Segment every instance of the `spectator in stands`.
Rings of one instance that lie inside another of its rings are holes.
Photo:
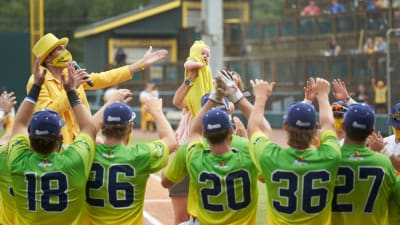
[[[357,91],[354,93],[349,94],[354,98],[354,100],[360,103],[368,103],[369,98],[369,94],[367,92],[364,84],[360,83],[357,88]]]
[[[366,5],[366,9],[369,10],[375,10],[377,7],[375,3],[375,0],[367,0]]]
[[[303,16],[316,16],[320,15],[320,7],[317,5],[316,5],[315,1],[309,1],[309,4],[306,6],[305,6],[300,15]]]
[[[375,78],[372,78],[371,81],[372,86],[374,90],[375,96],[375,102],[374,100],[375,106],[375,112],[378,114],[382,114],[386,113],[387,103],[387,87],[384,82],[385,81],[379,80],[376,82]]]
[[[363,52],[367,54],[372,54],[376,52],[377,50],[373,40],[371,37],[368,37],[365,44],[364,43]]]
[[[115,54],[114,62],[116,66],[122,66],[127,64],[126,59],[127,61],[127,56],[123,48],[118,48]]]
[[[338,56],[341,50],[341,47],[337,40],[337,39],[334,35],[329,43],[328,50],[329,55],[332,56]]]
[[[387,51],[387,47],[388,47],[386,42],[382,36],[377,36],[375,39],[375,47],[376,51],[382,53],[386,53]]]
[[[155,84],[153,83],[148,83],[143,91],[141,91],[139,98],[139,100],[141,104],[141,130],[147,132],[145,131],[149,131],[154,132],[156,128],[155,126],[155,122],[153,117],[145,108],[145,102],[150,99],[155,98],[157,99],[159,97],[159,93]]]
[[[345,8],[343,4],[339,3],[338,0],[332,0],[332,5],[329,10],[330,13],[333,14],[341,13],[345,12]]]

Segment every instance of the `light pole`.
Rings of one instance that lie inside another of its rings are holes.
[[[396,32],[400,32],[400,28],[391,28],[387,30],[386,35],[387,48],[386,57],[386,68],[387,86],[388,97],[387,106],[387,110],[388,114],[390,113],[391,109],[391,104],[392,106],[391,99],[391,68],[390,63],[391,65],[390,50],[390,37],[391,33]],[[391,129],[389,125],[389,134],[391,133]]]

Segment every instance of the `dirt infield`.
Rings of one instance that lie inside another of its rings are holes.
[[[158,175],[152,174],[148,181],[146,190],[144,208],[144,220],[143,224],[148,225],[174,225],[174,216],[172,207],[171,202],[168,195],[168,191],[162,187],[160,183],[160,179]],[[286,137],[284,131],[279,129],[274,129],[271,136],[271,140],[277,143],[282,145],[286,145],[285,141]],[[139,130],[134,130],[133,136],[139,138],[146,138],[156,139],[157,137],[156,133],[143,133]]]

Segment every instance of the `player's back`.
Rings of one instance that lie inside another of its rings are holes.
[[[190,178],[189,196],[197,205],[196,215],[201,224],[255,224],[258,198],[258,189],[257,184],[258,172],[255,166],[252,162],[248,150],[248,140],[241,138],[235,138],[236,140],[232,142],[232,146],[231,151],[220,155],[213,154],[208,146],[200,142],[195,145],[189,144],[186,160],[187,167]]]
[[[282,147],[273,143],[263,133],[254,133],[250,140],[251,144],[250,151],[253,155],[253,159],[265,181],[267,192],[267,224],[272,225],[292,224],[301,225],[325,225],[330,224],[331,210],[331,204],[337,171],[340,161],[340,149],[338,145],[336,134],[332,131],[327,131],[322,134],[321,145],[316,149],[299,150],[288,147]]]
[[[0,169],[1,173],[0,178],[0,191],[1,195],[0,206],[0,224],[11,225],[16,223],[15,218],[16,220],[15,213],[15,201],[13,195],[13,191],[11,181],[11,177],[9,169],[7,165],[7,149],[5,144],[0,147]]]
[[[344,224],[359,225],[371,224],[382,225],[388,224],[388,204],[389,198],[392,193],[395,183],[395,172],[389,159],[384,155],[372,151],[362,145],[344,145],[342,148],[342,156],[341,165],[338,172],[334,198],[332,204],[333,215],[332,220],[332,225],[342,225]]]
[[[96,150],[95,157],[87,184],[86,193],[86,199],[88,215],[91,224],[142,224],[144,196],[148,177],[152,173],[158,171],[166,165],[168,158],[168,149],[162,141],[155,141],[148,144],[141,144],[133,146],[126,146],[122,144],[113,146],[97,145]]]
[[[80,134],[70,146],[61,152],[54,152],[44,155],[29,150],[29,140],[27,136],[19,135],[13,137],[10,142],[8,161],[10,169],[18,214],[17,215],[20,224],[33,224],[37,225],[52,224],[60,224],[60,220],[64,224],[78,225],[82,223],[82,215],[85,196],[84,192],[89,169],[89,164],[93,155],[94,145],[93,140],[87,135]]]

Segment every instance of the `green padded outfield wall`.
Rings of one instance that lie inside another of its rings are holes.
[[[30,33],[10,32],[0,32],[0,50],[1,48],[0,63],[1,72],[0,79],[0,86],[5,86],[8,91],[14,91],[17,98],[17,106],[21,103],[26,94],[25,87],[31,73],[31,68],[30,59],[31,55],[30,42]]]

